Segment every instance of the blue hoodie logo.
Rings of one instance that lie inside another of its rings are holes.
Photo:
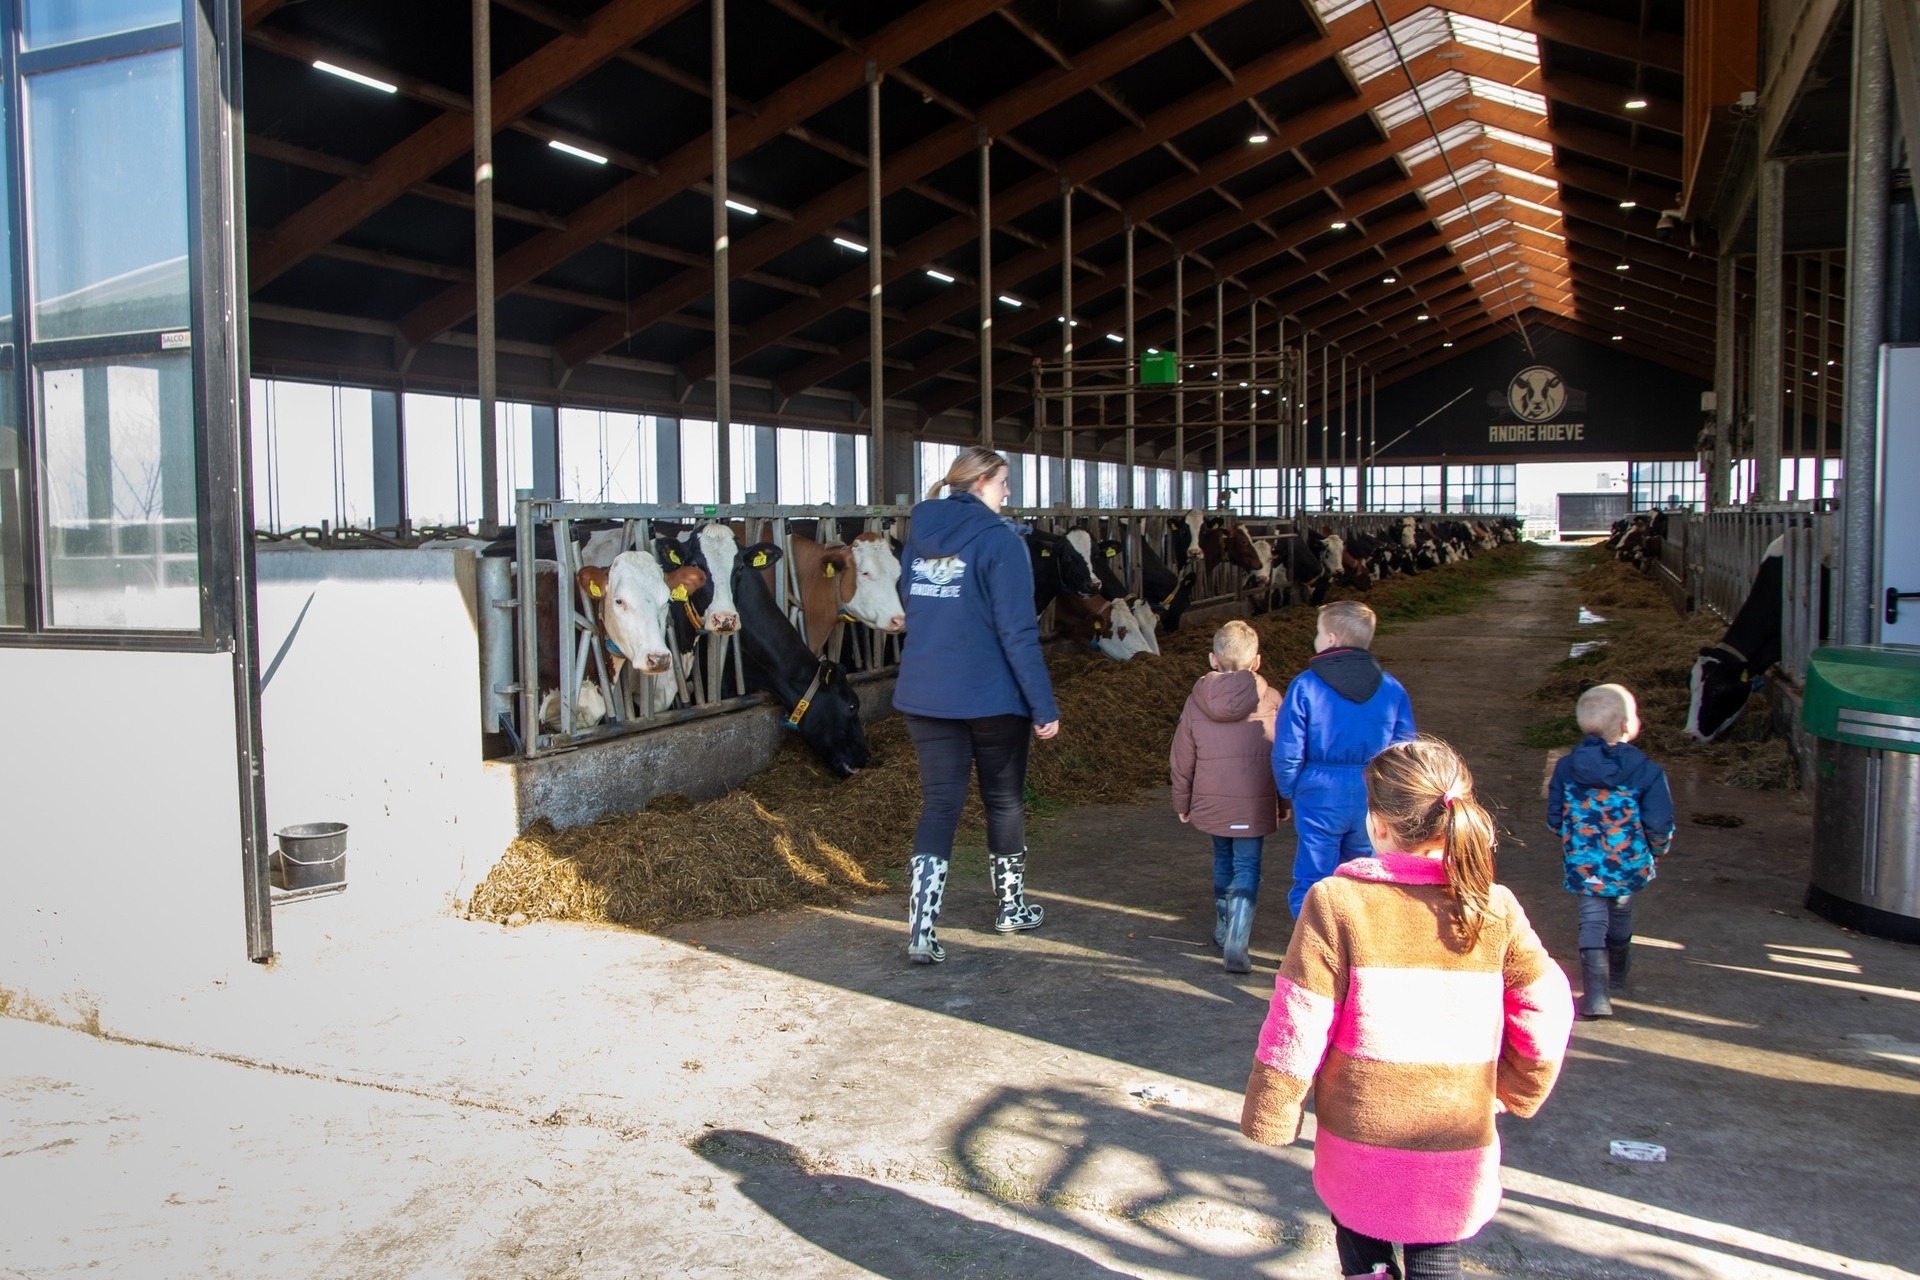
[[[917,557],[911,564],[912,581],[909,588],[909,595],[936,598],[957,598],[960,593],[959,580],[965,576],[967,563],[957,555],[930,559]]]

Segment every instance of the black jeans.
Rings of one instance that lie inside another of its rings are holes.
[[[912,852],[948,858],[967,795],[969,774],[977,771],[980,792],[987,818],[989,851],[995,854],[1015,854],[1024,851],[1024,788],[1033,723],[1028,716],[1002,715],[960,720],[906,715],[906,722],[917,752],[923,803]]]
[[[1404,1244],[1405,1271],[1396,1270],[1392,1243],[1375,1239],[1352,1230],[1334,1221],[1338,1254],[1343,1276],[1366,1276],[1376,1264],[1385,1264],[1389,1269],[1386,1274],[1408,1280],[1463,1280],[1458,1243]]]

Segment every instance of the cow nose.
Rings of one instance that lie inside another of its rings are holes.
[[[904,630],[904,619],[903,615],[895,615],[887,619],[883,630],[890,632],[900,632]]]
[[[708,626],[711,631],[718,634],[731,634],[739,629],[740,622],[737,614],[716,612],[708,614]]]
[[[643,674],[651,676],[664,674],[669,671],[671,664],[670,656],[664,652],[649,652],[643,656],[640,665]]]

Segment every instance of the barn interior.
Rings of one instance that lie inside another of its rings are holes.
[[[1297,671],[1308,597],[1232,561],[1196,569],[1186,626],[1146,609],[1148,573],[1192,515],[1267,551],[1291,537],[1408,545],[1333,587],[1391,618],[1380,647],[1432,727],[1465,750],[1502,815],[1502,866],[1556,957],[1572,943],[1557,861],[1535,814],[1560,733],[1538,692],[1595,672],[1655,685],[1691,857],[1649,894],[1636,988],[1611,1020],[1577,1025],[1561,1108],[1509,1128],[1508,1209],[1467,1256],[1483,1273],[1554,1276],[1902,1276],[1919,1241],[1895,1172],[1856,1153],[1911,1142],[1920,983],[1920,682],[1920,514],[1920,250],[1909,164],[1920,125],[1920,9],[1913,0],[429,0],[135,0],[107,7],[25,0],[2,13],[8,312],[0,326],[0,674],[20,726],[0,754],[15,891],[0,913],[0,1039],[40,1071],[1,1111],[38,1173],[18,1262],[338,1274],[731,1274],[776,1258],[800,1275],[1313,1275],[1334,1266],[1304,1147],[1276,1156],[1234,1138],[1243,1070],[1292,923],[1269,888],[1249,977],[1224,976],[1203,935],[1202,856],[1151,785],[1079,804],[1056,757],[1031,838],[1051,931],[1005,939],[958,906],[953,962],[929,975],[901,964],[899,865],[820,860],[808,895],[652,918],[542,905],[566,856],[508,896],[525,835],[654,814],[698,834],[702,874],[748,826],[774,863],[844,827],[890,832],[914,798],[911,759],[886,737],[898,641],[848,619],[850,688],[884,765],[840,784],[796,741],[800,706],[727,684],[724,644],[681,653],[655,707],[592,638],[592,601],[564,588],[542,632],[532,586],[542,562],[570,580],[591,529],[636,550],[710,520],[760,523],[785,555],[772,592],[804,632],[793,541],[891,534],[964,445],[1002,452],[1023,522],[1110,548],[1152,648],[1054,645],[1055,676],[1090,708],[1163,698],[1221,618],[1250,615]],[[1729,646],[1766,574],[1771,662],[1735,662],[1740,732],[1704,748],[1681,732],[1695,647]],[[1516,470],[1624,465],[1547,517],[1524,509]],[[340,1203],[351,1228],[256,1229],[273,1196]],[[1658,524],[1609,563],[1557,539],[1638,514]],[[288,851],[352,833],[352,858],[299,889]],[[126,1147],[141,1159],[87,1219],[80,1189]],[[276,1107],[259,1140],[197,1146],[169,1114],[234,1132]],[[119,798],[110,827],[75,787],[103,757]],[[531,673],[558,626],[554,717]],[[471,1203],[476,1232],[433,1226],[426,1203]],[[1416,574],[1414,530],[1458,545]],[[459,1168],[423,1175],[415,1158],[465,1143]],[[660,1184],[612,1193],[636,1152]],[[1080,740],[1156,744],[1128,720]],[[1266,852],[1274,886],[1292,862],[1287,826]],[[187,1228],[152,1226],[184,1194]],[[346,1133],[337,1163],[302,1155]]]

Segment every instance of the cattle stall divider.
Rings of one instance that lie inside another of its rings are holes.
[[[1698,605],[1730,622],[1745,601],[1766,551],[1777,538],[1781,542],[1782,566],[1781,671],[1797,685],[1802,684],[1809,656],[1832,632],[1833,611],[1822,590],[1821,571],[1830,565],[1836,530],[1836,502],[1830,498],[1813,501],[1762,504],[1686,516],[1684,542],[1688,573]]]
[[[730,667],[738,690],[746,687],[737,633],[719,636],[702,629],[690,651],[682,652],[670,619],[665,634],[675,690],[667,708],[652,713],[644,698],[636,705],[632,662],[616,676],[593,622],[593,603],[577,580],[583,553],[573,534],[581,522],[620,528],[619,550],[652,550],[655,532],[680,537],[714,521],[734,526],[751,543],[765,539],[781,549],[781,568],[772,575],[775,601],[804,638],[806,632],[791,540],[797,524],[812,523],[820,542],[832,544],[861,532],[885,533],[904,524],[909,508],[897,506],[784,506],[768,504],[613,504],[535,499],[523,495],[517,503],[513,557],[483,560],[480,582],[483,733],[506,733],[518,755],[526,758],[765,704],[761,694],[725,695],[725,674]],[[898,666],[898,640],[859,635],[868,629],[839,620],[828,641],[829,651],[845,636],[854,657],[847,678],[856,683],[885,677]],[[540,721],[539,655],[542,639],[555,646],[560,691],[557,732],[543,732]],[[554,635],[539,636],[536,573],[550,565],[556,572]],[[577,690],[588,681],[604,701],[606,721],[595,725],[576,725]],[[550,531],[555,559],[537,557],[542,525]]]

